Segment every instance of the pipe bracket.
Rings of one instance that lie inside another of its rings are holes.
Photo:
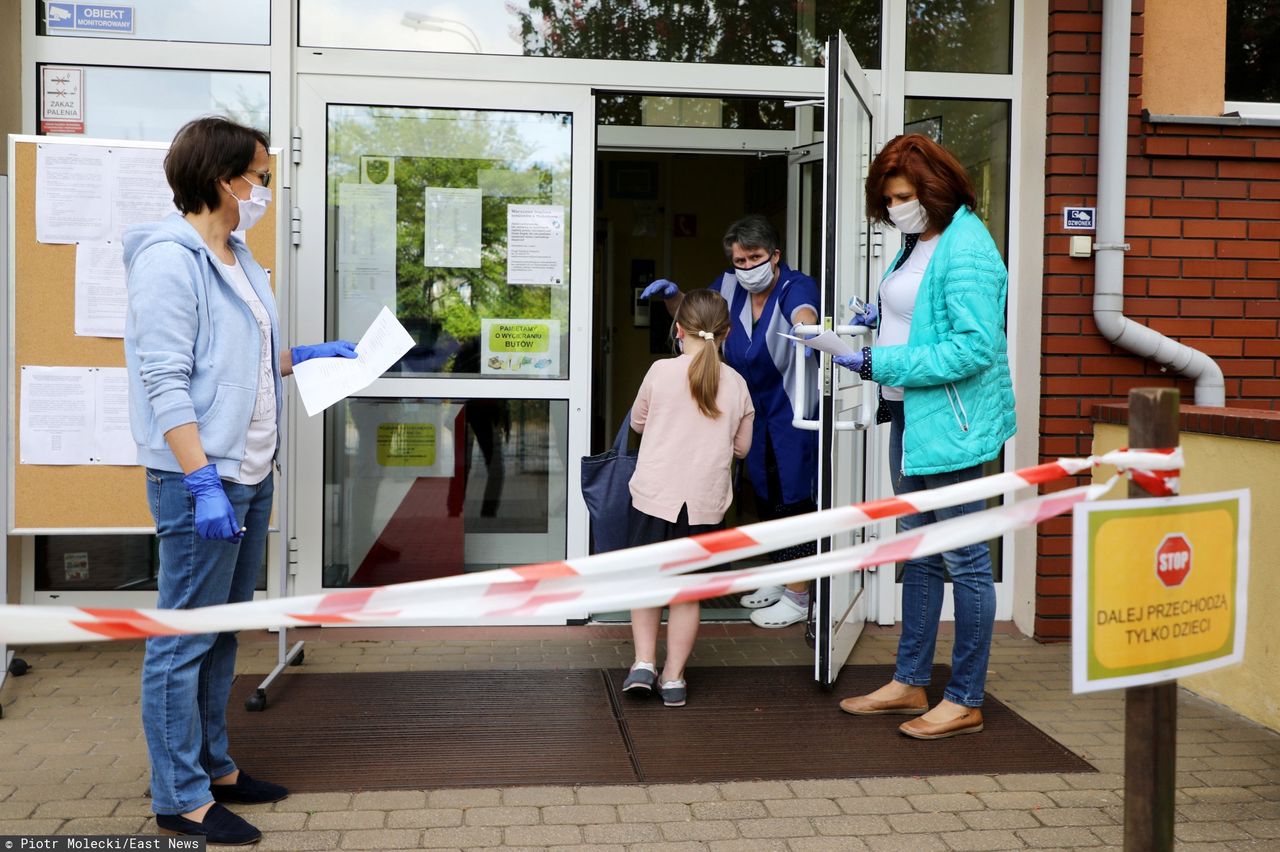
[[[1122,243],[1093,243],[1093,251],[1103,251],[1112,250],[1128,252],[1131,248],[1130,242]]]

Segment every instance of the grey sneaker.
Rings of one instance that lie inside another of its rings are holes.
[[[630,670],[628,675],[624,681],[622,688],[624,692],[637,696],[646,696],[652,693],[656,683],[657,677],[655,669],[649,667],[643,664],[634,664]]]
[[[660,693],[665,705],[669,707],[680,707],[686,705],[687,691],[687,685],[684,679],[663,682],[660,687]]]

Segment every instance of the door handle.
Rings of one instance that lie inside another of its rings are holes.
[[[800,340],[793,343],[795,350],[796,368],[794,372],[796,385],[793,389],[792,398],[796,400],[796,412],[803,412],[807,410],[809,384],[807,380],[808,362],[817,359],[806,356],[806,347]],[[821,425],[819,420],[805,418],[801,416],[794,416],[792,422],[793,428],[808,431],[820,431]],[[794,334],[819,334],[823,328],[817,325],[797,325],[793,327]]]

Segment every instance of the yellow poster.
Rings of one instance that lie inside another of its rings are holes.
[[[395,422],[379,423],[377,430],[377,464],[384,467],[431,467],[437,463],[437,426],[433,423]]]
[[[1073,680],[1077,693],[1165,681],[1238,662],[1243,657],[1248,557],[1249,491],[1208,495],[1084,504],[1075,510],[1073,536]]]

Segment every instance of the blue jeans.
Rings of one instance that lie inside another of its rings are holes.
[[[210,782],[237,769],[227,752],[226,707],[234,671],[237,641],[234,633],[151,637],[147,640],[142,675],[142,720],[151,763],[152,810],[158,814],[184,814],[212,801]],[[194,500],[178,473],[146,469],[148,500],[156,525],[159,551],[159,608],[183,609],[251,600],[264,557],[274,486],[273,476],[252,487],[224,480],[223,485],[246,536],[239,542],[202,540],[194,527]]]
[[[985,542],[906,561],[903,571],[903,620],[894,679],[907,685],[929,685],[947,574],[951,576],[955,614],[955,633],[951,678],[944,692],[944,699],[969,707],[982,706],[996,606],[990,551]],[[895,496],[981,478],[982,464],[951,472],[918,476],[902,474],[902,440],[905,423],[902,401],[884,400],[891,414],[890,449],[890,469]],[[986,508],[981,501],[906,516],[899,521],[899,531],[906,532],[936,521],[977,513]]]

